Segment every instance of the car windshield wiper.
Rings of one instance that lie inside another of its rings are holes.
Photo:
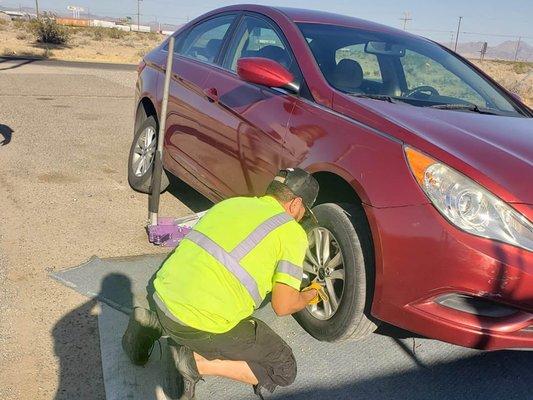
[[[385,101],[392,103],[397,103],[398,101],[394,98],[388,95],[372,94],[361,94],[349,93],[351,96],[361,98],[366,98],[378,100]]]
[[[450,110],[455,110],[475,112],[480,114],[501,115],[494,111],[484,108],[480,108],[474,104],[456,104],[450,103],[452,104],[444,104],[432,105],[428,107],[439,109]]]

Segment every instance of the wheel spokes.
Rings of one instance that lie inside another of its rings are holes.
[[[330,301],[334,312],[338,308],[339,304],[338,298],[337,298],[332,280],[329,278],[325,278],[326,287],[329,297],[329,303]]]
[[[323,302],[324,307],[324,311],[326,319],[328,319],[332,316],[333,312],[332,306],[330,301],[326,302]]]
[[[323,230],[321,235],[322,239],[321,245],[322,261],[322,265],[326,264],[330,257],[330,234],[328,230]]]
[[[334,280],[338,279],[343,280],[345,279],[345,276],[344,269],[337,269],[339,270],[332,271],[330,275],[329,276],[330,279]]]
[[[322,265],[321,253],[322,239],[322,233],[320,229],[316,229],[314,230],[315,242],[315,248],[316,258],[320,266],[321,265]]]
[[[141,171],[144,163],[144,157],[140,157],[135,163],[134,166],[135,175],[137,176],[141,176],[142,175]]]
[[[307,262],[307,260],[304,260],[303,265],[303,270],[307,272],[309,272],[316,275],[316,269],[313,265],[312,263]]]
[[[333,257],[333,258],[326,263],[325,267],[332,269],[334,269],[339,266],[342,265],[342,255],[340,251]]]
[[[316,260],[311,252],[312,251],[308,248],[306,251],[306,259],[315,267],[315,271],[319,266],[319,264],[317,260]]]

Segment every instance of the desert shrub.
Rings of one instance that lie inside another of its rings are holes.
[[[121,39],[125,37],[126,36],[126,32],[122,30],[115,28],[109,28],[111,29],[107,29],[107,34],[110,38],[115,39]]]
[[[127,32],[120,30],[116,28],[98,27],[94,27],[93,30],[93,38],[96,40],[101,40],[105,38],[118,39],[122,39],[127,36]]]
[[[21,40],[26,40],[28,37],[29,36],[25,33],[21,32],[16,35],[16,39]]]
[[[62,45],[67,43],[69,38],[69,33],[67,29],[63,27],[56,23],[52,16],[48,15],[44,15],[43,17],[36,19],[32,20],[30,24],[30,28],[32,32],[36,37],[37,42]]]
[[[147,33],[146,34],[146,38],[151,41],[156,41],[160,39],[160,35],[158,33],[154,32],[149,32]]]
[[[512,68],[515,73],[520,74],[524,74],[528,72],[529,70],[533,68],[533,64],[529,64],[525,62],[518,62],[514,63]]]
[[[28,24],[29,23],[23,20],[17,19],[12,21],[13,26],[17,29],[26,29]]]
[[[103,39],[105,34],[104,30],[106,29],[102,27],[94,27],[93,30],[92,35],[93,33],[93,38],[98,41]]]

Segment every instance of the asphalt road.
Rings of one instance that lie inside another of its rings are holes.
[[[126,322],[125,315],[92,299],[97,290],[81,294],[50,278],[49,274],[77,265],[96,255],[101,258],[155,253],[150,260],[159,260],[166,249],[155,248],[147,243],[143,227],[147,214],[146,196],[132,192],[126,180],[127,155],[132,136],[134,72],[131,68],[21,60],[0,60],[0,252],[0,399],[60,399],[155,398],[161,395],[157,381],[160,367],[156,356],[145,370],[125,363],[117,342]],[[388,330],[372,335],[364,341],[329,344],[318,342],[302,331],[292,318],[275,318],[267,306],[259,315],[293,346],[299,365],[299,377],[293,386],[275,393],[271,398],[309,399],[533,399],[533,353],[511,351],[484,353]],[[210,206],[208,202],[185,185],[175,181],[171,191],[162,196],[163,215],[179,216]],[[221,399],[252,398],[248,387],[209,377],[199,388],[200,399]],[[133,279],[147,279],[125,275],[120,284],[130,285]],[[95,280],[97,270],[89,270]]]

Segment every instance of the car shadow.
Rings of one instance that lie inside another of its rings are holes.
[[[325,382],[321,385],[312,386],[294,393],[277,393],[267,398],[293,400],[336,399],[395,400],[399,399],[436,400],[475,400],[479,399],[496,400],[504,398],[527,399],[531,394],[531,384],[533,377],[533,358],[529,352],[509,351],[499,352],[478,352],[471,356],[448,362],[444,362],[433,365],[418,366],[402,372],[391,371],[372,377],[368,377],[339,386],[331,387]]]
[[[0,124],[0,134],[3,138],[4,139],[0,141],[0,146],[4,146],[10,143],[12,137],[13,131],[14,133],[13,129],[6,125],[2,124]]]
[[[170,183],[167,191],[175,197],[182,203],[196,213],[207,210],[213,206],[213,202],[201,194],[189,185],[180,179],[169,173],[168,174]]]

